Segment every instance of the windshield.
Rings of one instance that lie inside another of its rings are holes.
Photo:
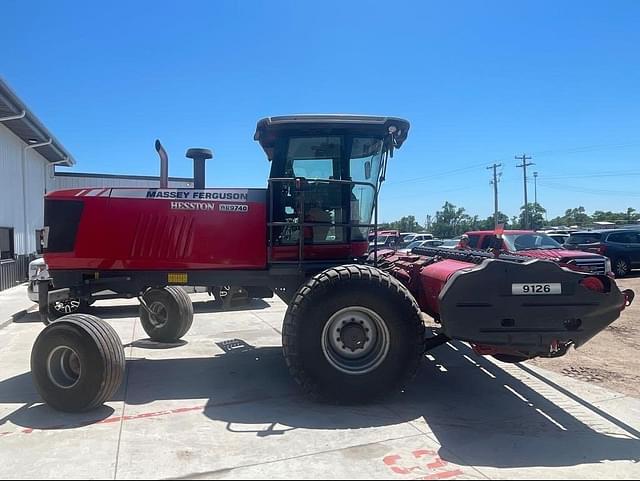
[[[367,224],[371,223],[375,199],[375,191],[380,173],[382,161],[382,141],[376,138],[356,137],[352,139],[352,145],[350,157],[350,176],[352,181],[372,184],[368,185],[357,184],[352,187],[351,198],[351,220],[355,223]],[[354,228],[352,234],[352,239],[366,239],[368,228]]]
[[[525,233],[523,234],[505,234],[503,237],[504,242],[510,251],[517,251],[541,249],[562,249],[561,245],[547,235],[542,233]]]
[[[413,249],[413,248],[421,246],[424,242],[425,241],[414,241],[407,245],[407,249]]]
[[[376,243],[379,244],[383,244],[387,242],[388,236],[378,236],[375,240]]]

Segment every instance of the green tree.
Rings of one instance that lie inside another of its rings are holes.
[[[536,203],[528,203],[529,225],[526,227],[533,230],[541,229],[545,224],[545,218],[546,210],[540,204]],[[525,207],[524,205],[520,208],[521,212],[519,218],[519,224],[523,229],[525,226],[524,218],[525,214]]]
[[[579,206],[579,207],[566,210],[564,216],[565,224],[570,225],[576,225],[580,226],[588,224],[592,221],[591,217],[586,212],[584,206]]]
[[[479,222],[476,228],[479,230],[495,230],[495,225],[494,216],[492,215],[483,220]],[[505,227],[509,226],[510,222],[509,217],[505,214],[499,211],[498,212],[498,224],[504,224]]]
[[[459,208],[447,201],[443,206],[441,210],[436,212],[435,221],[432,225],[431,231],[435,237],[442,238],[450,238],[461,234],[468,230],[472,224],[473,220],[469,215],[465,213],[465,209],[461,207]]]

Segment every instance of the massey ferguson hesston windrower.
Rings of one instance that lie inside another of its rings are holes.
[[[278,295],[287,303],[282,340],[285,359],[293,376],[305,392],[319,398],[351,402],[365,401],[400,387],[413,376],[425,351],[453,339],[466,341],[479,353],[514,363],[538,356],[553,357],[564,355],[570,346],[579,347],[615,320],[634,297],[631,291],[621,292],[611,278],[593,273],[573,271],[549,262],[485,252],[426,249],[404,256],[384,252],[367,257],[369,230],[376,230],[378,197],[390,157],[406,140],[410,123],[399,118],[332,115],[269,117],[258,122],[255,137],[272,163],[267,189],[206,189],[204,183],[205,161],[213,156],[207,149],[190,149],[186,155],[194,160],[194,189],[168,189],[164,180],[158,189],[80,189],[51,192],[45,199],[45,257],[51,278],[39,280],[40,312],[46,317],[48,304],[68,298],[90,301],[92,294],[108,289],[120,296],[138,296],[142,325],[151,339],[165,342],[177,340],[188,332],[194,316],[190,298],[180,286],[244,286],[254,296]],[[110,325],[94,316],[73,313],[49,324],[36,339],[30,364],[36,385],[45,401],[59,410],[78,411],[93,409],[110,398],[123,380],[125,357],[122,343]],[[434,317],[440,328],[424,329],[422,312]],[[166,175],[166,155],[161,170]]]

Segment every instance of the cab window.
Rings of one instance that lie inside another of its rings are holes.
[[[480,241],[480,236],[476,235],[470,235],[469,238],[469,247],[474,248],[474,249],[478,247],[479,239]]]

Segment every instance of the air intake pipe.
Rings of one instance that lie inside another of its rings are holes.
[[[186,157],[193,160],[193,169],[194,189],[205,189],[205,161],[212,158],[213,154],[211,150],[202,148],[190,148],[186,153]]]

